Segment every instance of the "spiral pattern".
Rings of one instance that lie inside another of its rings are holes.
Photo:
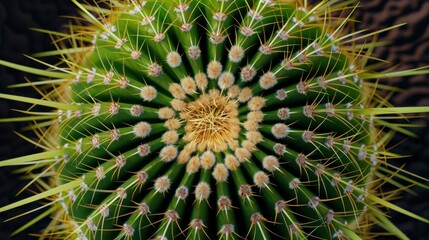
[[[63,98],[73,103],[70,111],[59,111],[59,133],[61,137],[60,180],[64,182],[80,180],[79,187],[70,190],[59,198],[76,230],[74,234],[83,239],[308,239],[353,238],[366,229],[365,214],[369,204],[366,198],[373,182],[373,167],[379,164],[377,131],[373,124],[371,112],[372,85],[361,76],[367,57],[360,49],[354,47],[353,35],[342,33],[349,20],[336,14],[344,5],[327,2],[312,6],[303,1],[278,1],[270,0],[166,1],[160,0],[115,2],[108,8],[88,8],[86,17],[92,23],[91,27],[81,26],[82,40],[92,42],[90,49],[76,62],[68,63],[74,75]]]

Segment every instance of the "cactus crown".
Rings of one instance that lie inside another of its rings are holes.
[[[214,1],[192,0],[130,0],[88,5],[77,3],[90,25],[73,26],[71,36],[72,48],[58,51],[67,67],[48,66],[54,71],[39,71],[40,75],[58,79],[52,81],[56,88],[35,103],[57,109],[40,127],[50,126],[42,136],[45,152],[3,162],[4,166],[20,162],[48,168],[39,178],[54,175],[55,186],[38,196],[52,198],[55,205],[61,205],[50,231],[60,239],[308,239],[358,239],[372,236],[368,226],[379,221],[384,227],[402,238],[401,234],[379,210],[380,206],[392,206],[379,195],[379,176],[389,175],[390,169],[386,159],[392,156],[384,147],[391,135],[379,130],[392,125],[380,119],[378,115],[428,111],[427,107],[402,109],[389,107],[376,92],[377,84],[371,80],[385,77],[418,74],[427,74],[427,69],[388,73],[371,73],[366,67],[373,45],[354,45],[359,33],[347,33],[350,14],[345,17],[340,13],[348,9],[351,2],[325,1],[311,6],[307,1],[245,0],[220,0]],[[27,102],[36,100],[3,95],[0,97]],[[403,213],[427,221],[402,209],[393,207]],[[66,226],[69,231],[61,231],[61,226]],[[0,209],[7,210],[20,204]]]

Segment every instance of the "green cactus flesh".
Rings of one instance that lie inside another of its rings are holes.
[[[365,66],[368,57],[364,48],[354,47],[354,35],[343,30],[350,20],[335,13],[347,8],[346,4],[328,0],[312,7],[305,1],[241,0],[223,1],[138,0],[132,1],[112,1],[107,9],[79,4],[91,26],[78,25],[73,41],[93,42],[84,51],[67,58],[69,81],[56,88],[57,102],[61,103],[52,133],[59,147],[42,155],[47,159],[55,157],[54,173],[58,186],[75,186],[60,193],[56,202],[62,205],[65,216],[64,225],[72,229],[64,238],[98,239],[356,239],[365,235],[370,223],[367,217],[368,211],[376,211],[377,190],[373,187],[378,166],[384,163],[387,154],[383,147],[386,140],[379,129],[380,123],[374,122],[374,106],[383,102],[374,95],[375,84],[370,81]]]
[[[105,19],[103,32],[96,36],[93,50],[77,68],[80,72],[71,86],[70,96],[79,106],[77,115],[61,118],[61,139],[68,157],[59,171],[61,180],[84,178],[81,187],[71,190],[65,201],[69,213],[79,226],[79,232],[91,239],[122,237],[174,239],[182,237],[191,239],[248,237],[254,239],[266,239],[282,237],[301,238],[312,236],[324,239],[346,232],[347,223],[358,222],[365,210],[365,192],[370,181],[371,166],[377,163],[374,139],[369,118],[354,113],[355,109],[365,108],[368,104],[365,100],[366,92],[348,54],[337,47],[339,43],[328,27],[323,28],[315,12],[291,4],[272,1],[188,1],[173,3],[169,1],[145,1],[124,9]]]

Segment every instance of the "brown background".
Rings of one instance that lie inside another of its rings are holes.
[[[363,0],[356,16],[361,20],[360,29],[369,29],[376,30],[396,24],[407,22],[406,26],[381,35],[380,39],[392,41],[391,47],[376,50],[375,55],[388,60],[403,69],[429,65],[429,0]],[[0,0],[0,59],[16,62],[29,66],[38,67],[35,63],[25,58],[22,54],[30,54],[53,49],[49,36],[28,30],[33,27],[56,30],[60,30],[67,21],[59,16],[76,14],[76,8],[67,0]],[[416,139],[410,139],[397,148],[397,152],[414,156],[394,162],[399,165],[406,162],[408,170],[429,178],[429,127],[420,127],[412,130],[420,136]],[[414,77],[389,80],[389,84],[401,87],[404,91],[394,96],[393,101],[396,106],[406,106],[429,105],[429,76]],[[20,123],[14,124],[0,124],[0,160],[27,154],[35,151],[34,147],[17,137],[12,133],[27,125]],[[0,207],[17,200],[14,195],[25,183],[12,174],[10,169],[1,168],[0,173]],[[24,82],[24,77],[35,78],[31,75],[0,67],[0,92],[5,93],[38,97],[35,93],[26,89],[6,89],[7,85]],[[429,218],[429,191],[415,188],[419,196],[403,194],[403,198],[394,202],[405,208]],[[412,239],[428,239],[429,233],[429,226],[422,223],[392,212],[393,220]],[[15,229],[31,219],[36,215],[26,216],[10,222],[3,223],[4,220],[38,206],[34,204],[17,210],[0,214],[0,240],[9,239],[8,235]],[[16,116],[9,109],[25,109],[26,105],[0,100],[0,118]],[[32,239],[26,234],[39,231],[48,221],[44,221],[12,239]],[[424,118],[412,121],[429,125],[429,115]],[[398,134],[394,142],[399,141],[404,137]],[[27,192],[19,196],[18,199],[32,194]],[[377,239],[392,239],[391,237],[382,236]],[[56,59],[46,59],[54,64]]]

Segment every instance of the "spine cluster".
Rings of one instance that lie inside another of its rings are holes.
[[[380,166],[390,154],[383,148],[388,138],[379,129],[383,124],[374,109],[379,101],[371,75],[365,70],[367,46],[354,46],[355,34],[346,32],[350,19],[340,14],[348,6],[338,1],[325,1],[311,6],[307,1],[273,0],[147,0],[123,1],[110,1],[108,8],[78,4],[91,26],[76,26],[75,38],[87,43],[82,54],[74,54],[66,59],[68,82],[57,87],[58,96],[51,130],[47,145],[55,145],[51,150],[34,157],[54,163],[51,168],[59,185],[55,197],[65,215],[62,223],[73,230],[57,235],[67,239],[356,239],[368,234],[369,212],[378,212],[376,178]]]
[[[364,110],[368,105],[365,83],[359,77],[360,62],[351,52],[342,49],[341,26],[329,25],[329,4],[320,4],[311,9],[299,3],[260,1],[181,1],[172,3],[165,1],[132,1],[128,4],[114,6],[113,12],[98,21],[100,30],[94,35],[93,46],[85,61],[75,67],[76,76],[71,85],[71,98],[78,106],[78,110],[59,115],[63,147],[67,157],[59,167],[60,179],[67,181],[78,179],[80,186],[70,190],[61,200],[76,226],[76,233],[84,239],[126,238],[143,239],[211,238],[228,239],[248,238],[255,239],[275,239],[279,237],[302,239],[311,237],[326,238],[340,238],[355,229],[348,223],[360,224],[367,207],[365,196],[371,183],[371,168],[379,163],[373,125]]]

